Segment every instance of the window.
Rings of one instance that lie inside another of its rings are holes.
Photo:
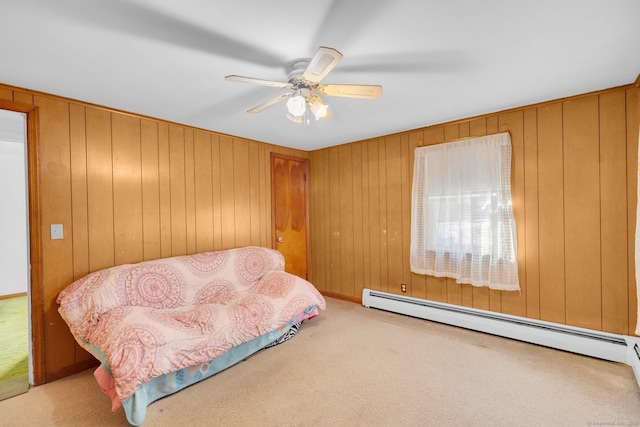
[[[495,135],[417,148],[415,152],[412,199],[411,246],[410,262],[412,271],[416,273],[455,278],[457,282],[503,290],[519,290],[515,223],[512,210],[510,184],[511,174],[511,145],[509,133]]]

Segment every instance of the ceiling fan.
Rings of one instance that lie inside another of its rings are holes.
[[[320,84],[321,80],[333,69],[343,56],[340,52],[335,49],[327,47],[319,47],[313,58],[294,60],[288,64],[288,82],[279,82],[235,75],[229,75],[224,78],[227,80],[292,90],[249,109],[247,113],[258,113],[286,100],[288,112],[286,117],[297,123],[302,123],[309,118],[307,111],[311,112],[317,120],[328,119],[331,115],[327,105],[323,102],[320,95],[367,99],[374,99],[380,97],[382,93],[382,85],[325,84]]]

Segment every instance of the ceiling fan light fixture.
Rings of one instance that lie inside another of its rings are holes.
[[[290,115],[297,117],[302,117],[306,110],[306,99],[302,95],[298,94],[289,99],[287,102],[287,108]]]
[[[325,104],[321,101],[319,97],[315,97],[310,100],[310,110],[313,114],[317,121],[327,116],[329,106]]]
[[[286,117],[293,122],[298,124],[302,124],[303,122],[303,117],[301,116],[295,116],[290,113],[287,113]]]
[[[292,61],[287,65],[288,77],[288,83],[280,82],[236,75],[229,75],[225,77],[226,80],[287,89],[291,89],[291,91],[249,109],[247,113],[259,113],[287,99],[287,118],[295,123],[309,125],[312,113],[316,121],[332,118],[332,112],[316,92],[325,96],[333,96],[351,98],[376,99],[382,95],[382,86],[376,85],[330,84],[319,84],[344,56],[334,48],[320,46],[312,59],[303,58]]]

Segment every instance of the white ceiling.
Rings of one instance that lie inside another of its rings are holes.
[[[640,72],[640,0],[325,0],[226,0],[0,0],[0,82],[264,142],[310,150],[370,138],[480,114],[632,83]],[[328,120],[299,126],[285,118],[286,106],[283,102],[260,114],[247,114],[246,110],[283,93],[281,89],[224,81],[224,75],[234,74],[286,82],[285,64],[297,58],[311,57],[319,45],[339,49],[344,57],[322,83],[379,84],[385,89],[381,99],[371,100],[324,97],[334,116]]]

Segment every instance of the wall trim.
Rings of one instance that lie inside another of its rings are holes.
[[[20,297],[27,296],[27,293],[25,292],[21,292],[23,293],[17,293],[4,295],[0,295],[0,300],[15,298]]]
[[[27,173],[28,198],[28,218],[30,277],[31,333],[31,352],[30,352],[32,372],[30,376],[30,381],[34,386],[45,383],[44,326],[44,293],[42,281],[42,250],[39,181],[38,158],[39,132],[39,107],[29,104],[6,100],[0,100],[0,109],[24,113],[26,114]]]
[[[362,298],[358,297],[354,297],[336,293],[331,292],[322,290],[319,290],[320,294],[324,296],[332,298],[351,302],[355,303],[362,304]]]
[[[88,369],[94,368],[100,365],[98,360],[92,357],[92,358],[79,362],[56,371],[46,373],[46,384],[62,378],[75,374],[79,373]]]

